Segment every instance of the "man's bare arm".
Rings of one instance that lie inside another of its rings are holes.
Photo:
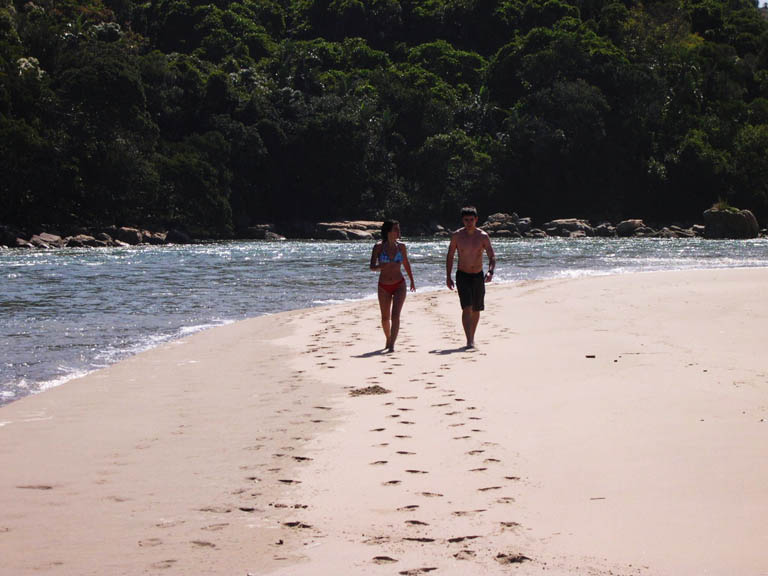
[[[446,286],[453,291],[454,287],[454,283],[452,279],[452,273],[454,257],[457,247],[456,234],[453,234],[451,237],[446,260]]]
[[[488,256],[489,262],[489,271],[486,276],[486,282],[490,282],[492,280],[495,270],[496,263],[495,254],[490,241],[490,237],[486,235],[485,240],[485,249]]]

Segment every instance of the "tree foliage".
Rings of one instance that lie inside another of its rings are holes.
[[[452,220],[458,205],[472,202],[487,211],[520,211],[539,219],[574,215],[593,218],[643,217],[652,221],[695,220],[712,202],[722,198],[768,218],[768,20],[751,0],[436,0],[150,0],[140,3],[134,0],[0,0],[0,220],[14,225],[69,228],[107,224],[182,227],[199,236],[228,237],[259,221],[397,216],[412,221]]]

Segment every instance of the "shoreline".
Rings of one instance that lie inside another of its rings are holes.
[[[766,539],[759,527],[768,510],[768,468],[761,457],[768,448],[768,375],[760,362],[760,335],[765,318],[767,268],[740,268],[540,280],[490,287],[475,352],[463,350],[457,296],[446,291],[408,297],[398,351],[381,355],[377,307],[359,302],[276,313],[204,331],[163,345],[56,388],[0,406],[0,451],[6,464],[0,472],[0,551],[14,574],[188,573],[331,574],[343,567],[364,575],[437,568],[439,573],[507,573],[512,563],[519,574],[598,574],[759,573]],[[349,391],[379,385],[389,394],[352,396]]]
[[[48,380],[25,383],[23,388],[28,389],[31,383],[36,388],[24,395],[0,397],[0,407],[16,402],[23,398],[40,394],[46,391],[63,385],[73,380],[84,377],[146,352],[180,340],[190,335],[231,324],[281,313],[315,309],[322,307],[361,303],[375,299],[377,294],[373,291],[369,294],[355,298],[318,301],[308,308],[297,308],[264,313],[246,318],[221,320],[216,323],[206,322],[199,325],[178,327],[173,334],[164,335],[150,334],[152,342],[116,353],[116,358],[105,364],[76,369],[70,374],[64,374]],[[507,286],[539,281],[562,280],[577,280],[581,278],[618,276],[637,274],[654,274],[660,270],[630,270],[621,272],[608,271],[584,272],[574,275],[566,274],[521,280],[515,279],[511,280],[495,279],[493,286]],[[741,266],[690,268],[681,268],[674,271],[736,270],[762,268],[758,266]],[[438,285],[428,285],[419,288],[417,295],[444,291],[446,287]],[[0,428],[4,424],[0,420]]]

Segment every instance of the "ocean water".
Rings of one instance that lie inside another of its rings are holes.
[[[195,331],[259,315],[350,300],[374,299],[377,275],[368,269],[372,242],[236,241],[197,245],[39,251],[0,250],[0,405],[113,363],[128,356]],[[710,241],[698,239],[574,239],[498,240],[492,241],[498,258],[495,282],[682,269],[768,266],[768,239],[733,241]],[[418,291],[444,289],[446,240],[410,240],[405,237]]]

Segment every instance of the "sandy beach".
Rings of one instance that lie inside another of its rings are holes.
[[[464,350],[457,295],[446,290],[408,295],[397,351],[384,355],[377,302],[366,301],[260,317],[192,335],[50,390],[0,407],[0,576],[177,574],[254,575],[416,574],[768,575],[768,374],[764,333],[768,320],[768,269],[729,269],[551,280],[489,287],[475,350]]]

